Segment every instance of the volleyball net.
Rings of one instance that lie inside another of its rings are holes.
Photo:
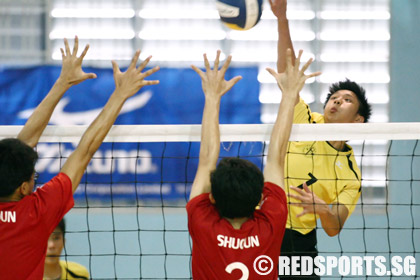
[[[92,279],[191,279],[191,243],[188,232],[185,207],[197,167],[201,125],[122,125],[113,127],[89,165],[75,195],[76,205],[66,216],[67,227],[65,248],[62,259],[79,262],[88,268]],[[342,124],[294,125],[290,141],[346,141],[353,147],[356,160],[361,171],[362,192],[356,209],[338,236],[328,237],[318,222],[318,249],[321,256],[383,256],[389,261],[384,264],[390,270],[392,256],[411,256],[420,261],[420,123],[377,123],[373,124]],[[37,185],[41,185],[57,174],[68,156],[75,148],[87,126],[48,126],[36,148],[40,157],[35,169],[40,175]],[[240,157],[251,161],[263,170],[272,125],[258,124],[254,125],[221,125],[221,157]],[[0,138],[16,137],[22,126],[0,126]],[[334,273],[321,278],[343,278],[342,274]],[[373,275],[353,277],[353,278],[395,277]],[[419,277],[411,275],[405,279],[415,279]],[[420,275],[418,267],[415,275]]]

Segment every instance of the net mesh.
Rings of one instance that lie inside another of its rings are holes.
[[[191,242],[188,232],[185,207],[198,162],[200,126],[114,126],[104,143],[92,160],[75,195],[76,205],[66,216],[67,227],[65,248],[62,258],[83,264],[88,268],[92,279],[191,279]],[[347,221],[341,233],[335,237],[327,237],[318,222],[318,249],[321,256],[383,256],[389,259],[394,255],[419,257],[420,237],[420,123],[401,123],[396,124],[294,125],[291,140],[298,141],[349,140],[349,144],[354,148],[355,157],[362,174],[362,193],[355,211]],[[221,125],[221,158],[229,156],[245,158],[263,168],[272,125]],[[47,128],[37,147],[39,158],[36,168],[40,175],[37,185],[41,185],[56,174],[76,145],[86,127],[51,127]],[[0,138],[16,136],[21,127],[17,126],[0,127]],[[325,278],[344,278],[334,274]],[[416,275],[406,279],[418,279]],[[365,278],[379,277],[372,275]]]

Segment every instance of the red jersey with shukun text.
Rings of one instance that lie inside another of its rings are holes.
[[[256,210],[252,218],[242,224],[241,229],[234,229],[228,221],[220,216],[214,205],[210,202],[208,193],[199,195],[188,202],[187,206],[189,231],[193,242],[192,257],[192,269],[193,279],[202,280],[206,279],[219,280],[230,280],[247,279],[251,280],[270,279],[278,279],[278,259],[287,219],[287,209],[285,192],[275,184],[266,182],[263,189],[263,201],[260,209]]]
[[[74,205],[71,180],[66,174],[60,173],[43,186],[39,188],[33,193],[16,202],[4,202],[0,203],[0,279],[5,280],[42,280],[47,247],[48,238],[63,217]]]

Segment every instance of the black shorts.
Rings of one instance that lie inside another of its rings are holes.
[[[297,231],[289,229],[286,229],[283,240],[281,250],[281,256],[285,257],[298,256],[309,256],[313,258],[318,257],[317,242],[316,229],[312,230],[312,231],[305,235],[302,234]],[[281,280],[294,279],[320,279],[320,277],[314,274],[309,276],[281,276],[280,278]]]

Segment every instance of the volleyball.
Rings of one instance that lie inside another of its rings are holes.
[[[239,30],[246,30],[250,29],[256,25],[259,21],[261,17],[262,11],[262,0],[217,0],[216,5],[222,22],[227,26],[232,29]]]

